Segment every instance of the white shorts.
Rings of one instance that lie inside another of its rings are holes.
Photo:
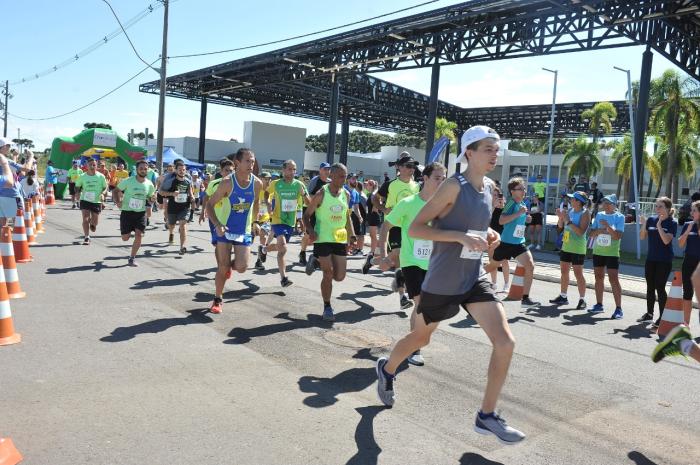
[[[17,215],[18,205],[16,197],[0,197],[0,217],[5,218],[13,218]]]

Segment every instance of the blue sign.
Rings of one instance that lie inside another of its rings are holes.
[[[443,136],[436,141],[432,149],[427,162],[429,164],[435,162],[440,156],[444,150],[445,150],[449,143],[449,137]]]

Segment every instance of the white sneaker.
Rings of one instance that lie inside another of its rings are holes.
[[[501,290],[503,291],[501,292],[507,292],[509,288],[510,284],[507,280],[503,285]]]
[[[541,250],[541,246],[539,245],[540,244],[536,245],[535,249],[537,250]]]

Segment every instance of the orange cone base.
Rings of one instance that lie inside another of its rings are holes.
[[[5,465],[15,465],[23,460],[23,457],[15,447],[11,439],[7,438],[0,438],[0,464]]]
[[[26,297],[26,292],[20,291],[22,292],[18,292],[9,294],[9,297],[12,299],[18,299]],[[0,463],[1,465],[1,461]]]
[[[21,342],[21,334],[17,333],[12,334],[14,335],[3,338],[0,338],[0,346],[10,345],[15,344]],[[2,460],[3,456],[2,455],[2,444],[0,441],[0,464],[6,464]]]
[[[30,258],[22,259],[16,259],[15,261],[18,263],[25,263],[32,262],[33,260],[33,256],[28,257]]]

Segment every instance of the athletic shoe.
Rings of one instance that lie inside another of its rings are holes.
[[[263,252],[263,246],[259,246],[258,249],[258,259],[263,263],[265,263],[267,254],[266,252]]]
[[[507,292],[509,288],[510,284],[507,280],[506,283],[505,281],[501,290],[501,292]]]
[[[169,234],[168,239],[168,245],[174,245],[174,234]]]
[[[479,412],[476,417],[474,429],[477,433],[486,435],[493,434],[502,443],[508,445],[513,445],[525,439],[525,434],[520,431],[509,426],[504,419],[494,412],[485,416]]]
[[[284,287],[288,287],[292,285],[293,283],[285,275],[285,277],[281,279],[281,286]]]
[[[538,307],[542,306],[540,302],[533,301],[528,297],[526,297],[521,300],[521,308],[526,309]]]
[[[77,207],[76,203],[73,203],[72,205],[72,209],[76,209]]]
[[[128,266],[134,267],[138,267],[138,265],[135,261],[135,258],[133,257],[129,257],[128,262]]]
[[[595,305],[587,310],[588,313],[595,314],[604,312],[604,308],[602,304],[598,303],[595,304]]]
[[[541,246],[538,244],[537,246],[536,244],[535,250],[541,250]]]
[[[612,315],[612,319],[622,319],[623,317],[623,312],[621,307],[616,307]]]
[[[377,390],[378,396],[380,400],[385,406],[390,408],[393,407],[395,401],[395,397],[393,385],[394,380],[394,376],[387,376],[384,372],[384,367],[388,361],[387,357],[382,357],[377,360],[376,371],[378,379]]]
[[[534,244],[530,243],[532,244],[527,245],[527,249],[532,249],[534,246]]]
[[[549,302],[556,305],[568,305],[569,303],[568,298],[560,295],[554,299],[550,299]]]
[[[660,343],[656,346],[651,355],[652,359],[655,364],[667,356],[676,356],[678,355],[685,356],[680,349],[680,341],[693,339],[689,329],[686,325],[678,325],[672,329]]]
[[[372,265],[372,260],[373,258],[372,254],[368,254],[364,264],[362,268],[362,273],[367,275]]]
[[[413,307],[414,303],[410,300],[406,294],[401,295],[400,304],[401,309],[408,309],[412,307]]]
[[[586,309],[587,305],[584,299],[579,299],[577,306],[576,305],[576,310],[582,310]]]
[[[299,264],[302,266],[306,266],[307,264],[306,252],[304,251],[300,251],[299,256]]]
[[[258,270],[262,271],[265,270],[265,267],[260,258],[258,258],[255,264],[255,269]]]
[[[182,255],[186,254],[187,250],[186,247],[181,247],[180,251],[179,252],[180,255]]]
[[[410,356],[409,356],[407,360],[409,364],[417,366],[424,366],[425,362],[423,357],[419,350],[417,350]]]
[[[324,321],[328,321],[330,322],[335,321],[334,311],[333,310],[331,306],[325,306],[323,312],[322,317]]]
[[[222,299],[218,297],[215,297],[210,308],[210,312],[215,314],[219,314],[222,313],[223,308],[222,307]]]
[[[90,243],[90,237],[85,237],[83,243],[83,245],[89,245]]]
[[[318,260],[316,256],[312,254],[308,259],[306,264],[305,267],[305,273],[310,276],[315,271],[317,264]]]
[[[655,322],[651,324],[652,328],[658,328],[660,324],[661,318],[660,316]]]
[[[646,322],[653,321],[653,315],[649,313],[645,313],[638,320],[637,318],[637,322]]]

